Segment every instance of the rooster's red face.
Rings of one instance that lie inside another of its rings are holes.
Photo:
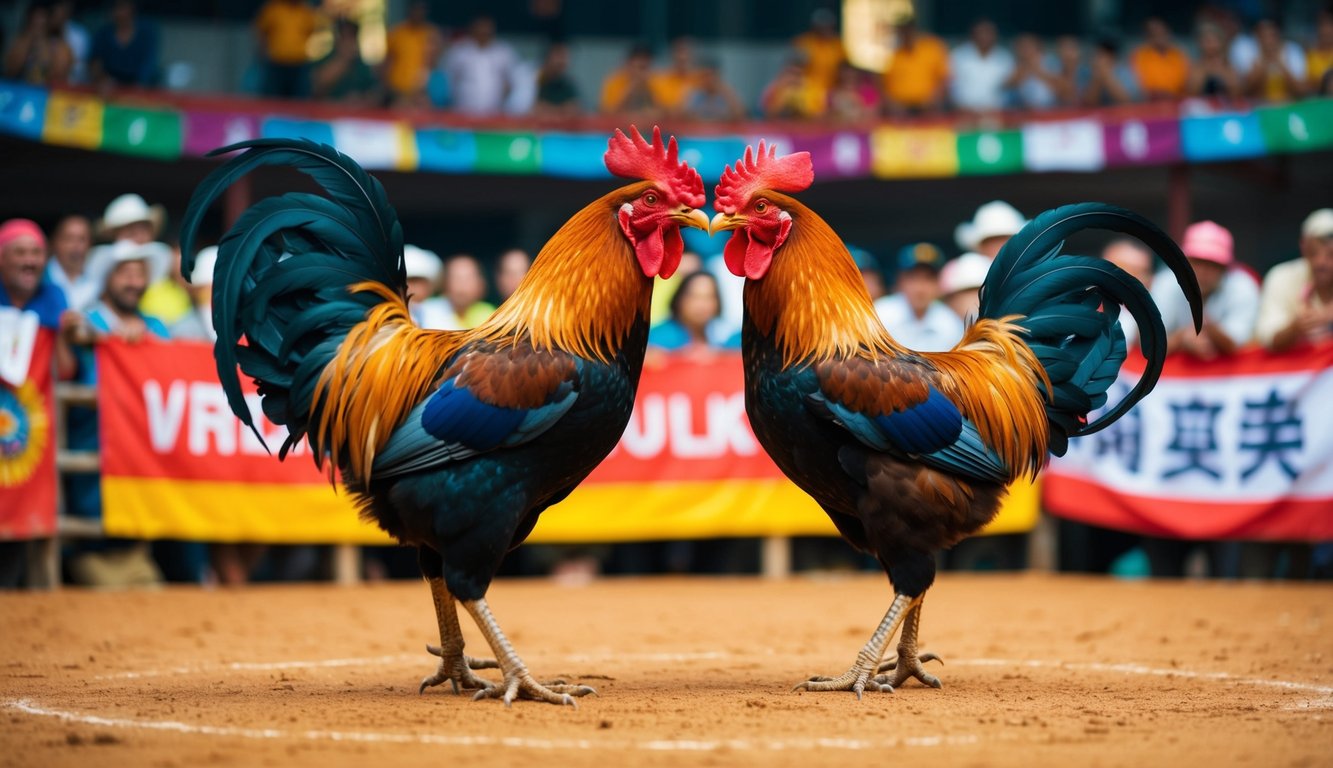
[[[792,217],[765,195],[759,193],[745,207],[733,213],[721,212],[716,215],[710,225],[710,232],[735,230],[724,250],[724,258],[729,270],[735,275],[757,280],[763,278],[771,265],[776,250],[784,243],[791,231]]]
[[[777,157],[775,148],[760,140],[757,153],[750,146],[735,166],[726,168],[716,189],[716,207],[719,212],[711,222],[710,232],[735,230],[724,251],[725,262],[732,274],[754,280],[762,279],[771,266],[775,253],[787,239],[793,226],[793,217],[778,204],[795,205],[794,201],[776,194],[780,192],[795,192],[807,188],[813,180],[813,170],[809,153],[803,152]]]
[[[632,200],[621,205],[617,214],[618,222],[623,233],[633,246],[640,266],[646,276],[669,278],[674,274],[680,262],[684,247],[679,227],[688,226],[708,230],[708,219],[702,211],[673,199],[670,195],[652,185]]]

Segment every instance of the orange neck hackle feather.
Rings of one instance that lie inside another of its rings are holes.
[[[617,227],[615,215],[620,205],[647,190],[649,183],[641,182],[614,191],[579,211],[548,241],[517,290],[485,323],[470,331],[437,331],[417,328],[402,297],[385,285],[361,282],[350,290],[377,293],[382,299],[348,334],[317,382],[314,398],[319,418],[314,430],[319,444],[327,447],[334,467],[345,458],[348,467],[362,482],[369,482],[375,457],[411,410],[438,386],[444,363],[462,347],[479,339],[498,343],[525,339],[538,349],[553,349],[604,362],[612,359],[637,319],[648,319],[652,282],[638,267],[630,245]]]
[[[768,275],[759,280],[746,280],[745,307],[759,332],[772,337],[782,353],[784,368],[855,356],[870,360],[883,356],[911,353],[895,341],[880,321],[853,258],[835,232],[816,213],[792,198],[766,189],[761,193],[794,218],[790,236],[774,256]],[[1046,462],[1049,432],[1039,384],[1050,390],[1050,379],[1010,318],[976,320],[953,351],[938,353],[916,353],[941,373],[937,385],[975,425],[985,443],[995,450],[1014,477],[1035,475]]]

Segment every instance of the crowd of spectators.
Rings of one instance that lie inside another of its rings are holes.
[[[907,15],[885,30],[886,65],[881,73],[858,69],[848,60],[835,13],[821,9],[813,15],[809,30],[793,39],[788,57],[760,93],[746,99],[728,83],[719,59],[699,55],[689,37],[672,39],[660,64],[648,43],[633,43],[620,66],[606,75],[598,94],[582,92],[570,72],[570,45],[563,39],[549,40],[538,62],[528,61],[498,33],[493,18],[481,14],[460,30],[445,30],[430,21],[430,3],[416,0],[383,36],[383,61],[366,62],[364,33],[351,17],[329,17],[307,0],[266,0],[253,21],[257,60],[246,80],[250,89],[269,97],[342,101],[350,106],[448,110],[470,116],[516,115],[571,116],[590,110],[648,120],[677,116],[699,121],[732,121],[747,117],[855,122],[886,116],[945,115],[984,116],[1008,109],[1040,110],[1203,98],[1221,101],[1286,101],[1333,93],[1333,7],[1317,12],[1308,41],[1293,41],[1271,17],[1244,26],[1231,10],[1202,5],[1187,42],[1161,18],[1149,18],[1133,36],[1103,34],[1090,40],[1067,34],[1051,40],[1023,32],[1005,40],[992,20],[976,19],[965,38],[952,46]],[[4,54],[4,76],[35,83],[151,87],[163,84],[158,26],[138,15],[134,0],[115,0],[93,34],[75,19],[73,0],[34,0]]]

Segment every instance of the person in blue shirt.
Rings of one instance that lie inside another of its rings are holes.
[[[68,311],[66,297],[60,288],[45,277],[48,256],[46,239],[39,225],[27,219],[11,219],[0,225],[0,307],[10,307],[33,312],[38,316],[39,327],[47,328],[61,335],[57,337],[55,357],[58,378],[67,378],[73,374],[75,365],[74,353],[64,339],[64,329],[78,323],[78,315]]]
[[[670,302],[670,317],[649,330],[648,346],[667,351],[685,351],[711,349],[740,349],[740,333],[730,332],[721,321],[722,307],[717,279],[711,272],[698,271],[687,275],[682,279]]]
[[[92,81],[101,87],[110,86],[150,87],[157,84],[159,59],[159,35],[156,27],[138,17],[134,0],[117,0],[112,7],[109,22],[101,27],[93,37],[90,55]]]

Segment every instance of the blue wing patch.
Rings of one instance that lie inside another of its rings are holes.
[[[958,439],[964,421],[959,409],[943,394],[931,385],[926,400],[914,406],[897,412],[872,417],[849,408],[829,398],[821,392],[811,396],[812,402],[826,409],[829,415],[866,445],[878,451],[893,451],[913,455],[924,454],[945,448]]]
[[[923,463],[933,468],[947,471],[977,480],[1005,483],[1010,480],[1010,473],[997,454],[983,442],[975,425],[969,420],[963,418],[958,438],[947,446],[916,457]]]
[[[465,387],[456,387],[454,379],[450,379],[427,401],[421,416],[421,426],[428,434],[445,443],[456,443],[477,452],[492,450],[510,436],[528,414],[527,410],[490,405],[478,399]]]

